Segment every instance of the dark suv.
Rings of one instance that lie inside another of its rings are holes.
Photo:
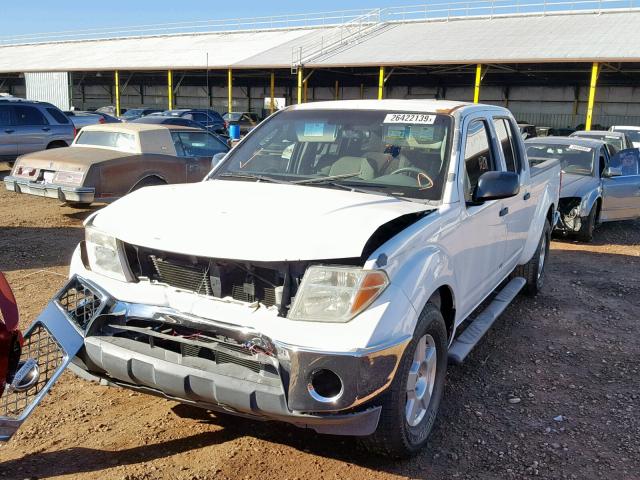
[[[163,112],[163,115],[167,116],[180,117],[195,121],[201,125],[210,132],[222,135],[228,135],[226,124],[224,120],[220,114],[214,110],[210,109],[205,109],[195,108],[193,109],[174,109]]]
[[[63,112],[53,105],[45,102],[30,101],[11,98],[13,99],[0,99],[0,161],[7,161],[11,163],[20,155],[46,149],[70,146],[76,134],[74,125],[71,121]]]

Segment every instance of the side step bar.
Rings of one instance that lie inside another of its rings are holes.
[[[498,318],[526,284],[526,280],[521,277],[516,277],[509,281],[505,287],[496,295],[494,299],[473,321],[454,342],[449,351],[448,356],[450,361],[457,364],[461,364],[474,347],[482,338],[495,321]]]

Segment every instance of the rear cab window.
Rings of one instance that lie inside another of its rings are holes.
[[[513,123],[506,118],[494,118],[493,123],[497,138],[505,160],[507,171],[516,173],[520,173],[522,168],[522,164],[517,143],[516,143]]]
[[[110,148],[125,152],[138,153],[139,149],[136,135],[128,133],[103,131],[93,131],[82,129],[74,143],[77,146]]]

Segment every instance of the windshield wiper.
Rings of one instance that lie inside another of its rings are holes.
[[[211,178],[215,179],[217,177],[223,177],[230,178],[228,177],[238,178],[251,179],[255,180],[281,184],[294,184],[294,182],[278,179],[271,177],[257,174],[234,172],[225,172],[215,176]]]
[[[384,191],[378,190],[374,188],[365,188],[329,180],[333,177],[324,177],[325,182],[313,182],[314,184],[321,183],[346,190],[354,192],[387,196],[400,200],[414,203],[425,204],[430,203],[430,201],[411,198]],[[386,186],[382,185],[380,186],[386,189]],[[312,182],[304,182],[308,184]],[[295,182],[299,184],[300,182]]]
[[[344,174],[329,176],[312,178],[295,181],[291,183],[298,184],[305,184],[326,183],[330,183],[334,180],[350,178],[360,175],[360,171],[355,173]]]

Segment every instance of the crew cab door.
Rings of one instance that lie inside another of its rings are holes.
[[[621,170],[622,176],[607,177],[603,178],[602,182],[603,190],[603,200],[601,214],[601,219],[605,221],[630,219],[640,217],[640,174],[639,155],[637,149],[628,149],[616,153],[609,161],[609,166]]]
[[[16,128],[12,119],[12,108],[8,105],[0,105],[0,160],[4,159],[9,160],[14,160],[17,155],[17,143],[15,131]]]
[[[15,132],[18,148],[18,155],[44,150],[49,142],[51,135],[51,127],[49,123],[42,113],[35,107],[27,105],[13,105],[13,109],[16,126]]]
[[[459,175],[459,185],[464,195],[459,196],[467,201],[462,205],[461,219],[456,231],[454,244],[452,248],[456,272],[456,279],[461,293],[458,297],[460,309],[465,316],[483,300],[497,285],[504,275],[504,261],[506,233],[502,200],[487,201],[479,204],[472,202],[472,195],[480,176],[488,171],[501,169],[492,144],[488,120],[481,117],[473,117],[463,123]]]
[[[518,195],[503,200],[503,217],[506,227],[506,235],[504,265],[509,271],[515,267],[525,246],[532,219],[535,211],[535,207],[529,187],[530,181],[518,140],[517,134],[518,130],[510,118],[497,116],[492,119],[496,141],[496,148],[504,163],[504,167],[508,171],[517,173],[520,178],[520,191]]]

